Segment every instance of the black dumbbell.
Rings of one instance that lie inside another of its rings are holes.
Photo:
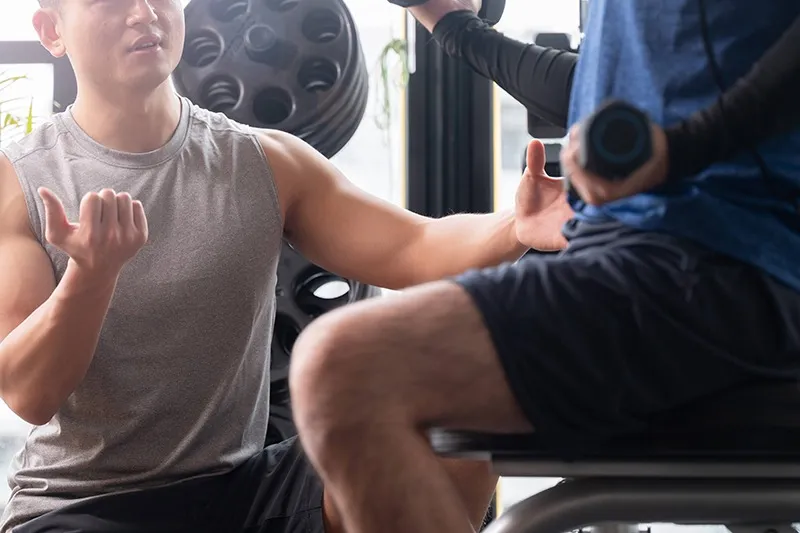
[[[653,155],[651,124],[649,117],[643,112],[627,102],[614,99],[604,104],[582,123],[580,134],[580,148],[578,156],[580,166],[587,171],[609,180],[621,180],[626,178],[648,161]],[[565,176],[565,186],[570,193],[576,193]]]
[[[627,102],[615,100],[603,105],[585,121],[581,128],[579,163],[585,170],[610,180],[625,179],[649,160],[653,152],[650,120],[646,114]]]

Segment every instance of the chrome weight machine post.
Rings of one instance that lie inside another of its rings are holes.
[[[591,533],[640,533],[639,525],[611,523],[604,523],[591,527]]]
[[[666,523],[682,525],[725,525],[734,533],[783,533],[791,530],[786,528],[797,521],[800,480],[788,478],[711,478],[699,477],[658,478],[640,477],[581,478],[569,480],[519,502],[509,508],[490,525],[486,533],[564,533],[595,524],[614,523],[632,524],[651,523]],[[782,524],[782,526],[762,528],[761,524]]]
[[[797,529],[792,524],[784,523],[768,524],[746,524],[726,525],[727,529],[732,533],[797,533]]]

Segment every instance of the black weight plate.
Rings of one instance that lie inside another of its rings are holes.
[[[310,262],[289,244],[284,241],[278,268],[276,295],[276,314],[271,351],[271,394],[274,399],[281,398],[288,394],[287,384],[289,364],[294,341],[303,329],[318,316],[350,303],[379,295],[381,289],[352,280],[339,277]]]
[[[332,105],[313,127],[299,136],[324,154],[334,154],[339,152],[349,141],[357,130],[364,116],[369,95],[369,83],[367,71],[362,59],[357,65],[361,72],[353,76],[350,96]]]
[[[339,121],[353,122],[355,117],[363,116],[363,111],[325,119],[332,108],[355,99],[357,107],[366,107],[366,97],[353,92],[354,78],[366,76],[361,49],[353,19],[342,0],[194,0],[185,8],[187,36],[183,58],[173,75],[177,90],[202,107],[221,112],[236,121],[256,127],[279,129],[300,136],[329,158],[334,154],[318,148],[316,140],[308,141],[312,132],[331,128],[327,123],[332,121],[335,130]],[[343,146],[348,139],[332,143]],[[354,129],[348,124],[344,131]]]
[[[358,46],[352,48],[353,56],[346,64],[346,69],[342,74],[342,80],[346,79],[349,83],[340,85],[335,89],[342,92],[341,97],[331,101],[330,105],[319,110],[319,115],[314,118],[314,122],[300,126],[294,133],[301,138],[329,157],[341,150],[352,137],[363,119],[369,97],[369,80],[362,48]]]

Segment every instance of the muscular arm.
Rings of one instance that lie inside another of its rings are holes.
[[[709,107],[698,112],[687,119],[665,130],[669,148],[669,178],[676,179],[693,175],[714,162],[725,160],[774,136],[800,126],[800,38],[800,16],[784,34],[752,68],[749,72],[726,91]]]
[[[25,201],[14,171],[7,159],[0,154],[0,270],[3,274],[0,278],[0,395],[12,411],[29,423],[39,425],[48,422],[84,377],[92,358],[115,284],[84,279],[70,266],[56,289],[52,265],[49,258],[29,227]]]
[[[508,212],[482,215],[455,215],[440,219],[427,218],[367,194],[347,180],[328,160],[300,139],[278,131],[262,133],[261,141],[277,184],[285,217],[285,232],[288,239],[310,260],[326,269],[348,278],[391,289],[399,289],[456,274],[472,268],[478,268],[518,259],[527,249],[517,241],[512,214]]]
[[[528,109],[533,114],[557,126],[566,127],[573,76],[578,57],[576,53],[520,42],[505,36],[490,27],[472,12],[460,10],[447,13],[433,28],[433,36],[449,56],[460,58],[476,72],[492,80]],[[422,8],[412,8],[418,12]]]

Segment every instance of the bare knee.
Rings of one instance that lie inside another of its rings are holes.
[[[327,327],[326,322],[332,322],[330,315],[317,320],[304,329],[297,339],[293,346],[289,377],[290,388],[294,404],[299,407],[305,404],[319,394],[328,392],[325,387],[334,376],[338,366],[334,360],[343,356],[342,343],[336,341],[340,335],[337,329],[342,327],[333,320],[333,327]],[[319,389],[316,385],[322,385],[324,389]]]
[[[338,374],[342,369],[345,357],[345,347],[341,341],[344,336],[340,332],[345,325],[334,316],[330,315],[318,319],[307,327],[300,335],[293,346],[289,380],[293,409],[296,415],[305,413],[309,408],[317,408],[319,403],[335,393],[335,381],[341,378]]]
[[[371,410],[379,408],[375,403],[381,400],[372,387],[380,376],[370,365],[370,351],[359,337],[358,331],[360,319],[358,309],[330,313],[316,320],[305,329],[294,344],[290,369],[290,388],[295,419],[298,429],[313,429],[318,433],[356,424],[367,417]]]

